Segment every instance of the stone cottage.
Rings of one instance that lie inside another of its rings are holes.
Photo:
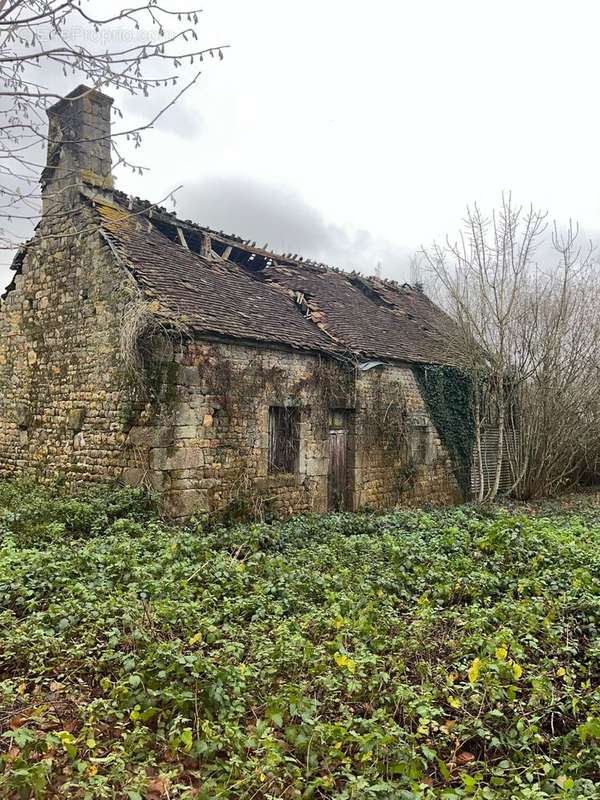
[[[0,307],[0,476],[27,475],[46,482],[60,478],[66,483],[122,481],[154,487],[162,496],[166,510],[175,517],[245,504],[251,511],[284,514],[332,509],[385,508],[408,503],[450,503],[463,496],[456,465],[433,418],[415,368],[456,363],[452,323],[418,288],[338,270],[289,254],[276,254],[247,241],[209,229],[114,189],[111,171],[110,96],[80,86],[50,109],[48,160],[42,174],[43,216],[32,239],[21,248],[13,264],[14,276]]]

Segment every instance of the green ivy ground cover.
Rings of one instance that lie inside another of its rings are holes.
[[[448,511],[302,517],[285,523],[244,525],[207,531],[199,524],[173,528],[159,521],[143,495],[119,490],[69,500],[7,484],[0,486],[0,798],[247,798],[401,798],[569,798],[600,797],[600,527],[596,511],[526,515],[519,509],[480,512],[467,508]]]

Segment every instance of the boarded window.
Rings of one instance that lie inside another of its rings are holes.
[[[429,427],[426,425],[414,425],[411,430],[411,442],[410,440],[411,455],[413,462],[418,465],[427,464],[429,459]]]
[[[300,409],[275,406],[269,409],[269,438],[268,469],[269,473],[293,473],[297,471],[298,467],[300,436]]]
[[[349,412],[345,409],[331,409],[330,412],[329,425],[330,423],[330,429],[348,429],[348,424]]]

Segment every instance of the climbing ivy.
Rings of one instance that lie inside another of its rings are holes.
[[[467,370],[445,365],[414,365],[413,370],[434,424],[442,442],[450,454],[458,483],[467,497],[470,490],[472,454],[475,436],[475,429],[473,409],[473,378]]]

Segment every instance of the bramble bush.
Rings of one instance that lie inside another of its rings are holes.
[[[531,514],[501,508],[300,517],[286,522],[211,528],[197,521],[175,528],[159,520],[145,494],[123,489],[95,491],[73,498],[8,482],[0,487],[0,797],[161,799],[374,798],[385,800],[428,798],[590,798],[600,796],[600,530],[595,512]]]

